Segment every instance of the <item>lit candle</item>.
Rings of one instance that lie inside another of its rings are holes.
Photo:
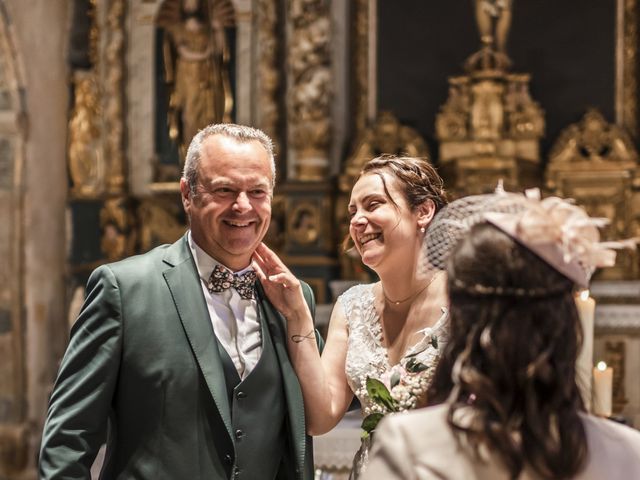
[[[600,361],[593,370],[594,399],[593,400],[593,412],[597,415],[608,417],[612,415],[612,391],[613,369],[607,366],[605,362]]]
[[[591,411],[591,400],[593,353],[594,323],[595,300],[589,296],[589,290],[583,290],[576,299],[576,305],[581,323],[583,335],[583,342],[576,361],[576,380],[580,390],[587,411]]]

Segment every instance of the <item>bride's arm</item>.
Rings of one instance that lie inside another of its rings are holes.
[[[312,435],[318,435],[328,432],[341,420],[354,397],[346,378],[345,365],[348,335],[346,321],[342,304],[339,300],[334,306],[331,317],[325,346],[320,358],[315,341],[306,340],[302,341],[295,335],[304,335],[313,329],[312,323],[308,321],[301,323],[288,322],[288,343],[289,353],[300,382],[303,394],[308,433]]]
[[[300,383],[304,400],[307,431],[310,435],[320,435],[332,429],[344,415],[354,395],[346,381],[345,364],[348,334],[344,310],[340,302],[336,303],[331,316],[325,347],[321,358],[315,339],[313,319],[303,295],[300,282],[287,268],[274,253],[262,244],[256,251],[254,258],[258,276],[271,303],[287,320],[289,354]]]

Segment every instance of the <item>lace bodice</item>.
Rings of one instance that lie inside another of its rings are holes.
[[[369,398],[366,389],[366,377],[379,379],[389,387],[391,374],[399,374],[403,377],[419,377],[420,390],[425,390],[433,374],[437,358],[447,340],[448,309],[442,307],[442,315],[434,325],[421,330],[422,336],[418,342],[408,349],[398,365],[392,366],[389,361],[386,349],[382,344],[382,328],[379,316],[374,306],[374,284],[356,285],[340,296],[339,301],[343,306],[347,321],[348,334],[348,343],[345,369],[348,383],[360,401],[364,416],[376,410]],[[407,362],[419,362],[428,368],[420,373],[407,373]],[[409,409],[413,405],[404,405]]]

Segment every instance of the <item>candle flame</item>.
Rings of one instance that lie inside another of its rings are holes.
[[[601,371],[605,371],[607,368],[607,364],[603,361],[599,361],[597,365],[597,369]]]
[[[588,300],[589,296],[589,292],[590,293],[588,289],[584,290],[583,289],[580,293],[580,299],[584,301]]]

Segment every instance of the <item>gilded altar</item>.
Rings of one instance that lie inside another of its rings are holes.
[[[544,133],[545,123],[543,109],[531,97],[529,91],[530,75],[523,73],[510,73],[509,67],[510,62],[506,55],[493,49],[491,42],[486,44],[466,61],[466,75],[449,77],[449,96],[436,117],[436,135],[439,142],[439,158],[442,175],[447,181],[449,191],[456,197],[465,194],[483,193],[494,189],[500,179],[508,191],[538,185],[541,159],[539,140]]]
[[[608,218],[610,222],[603,232],[605,239],[620,239],[637,237],[640,232],[640,180],[638,166],[638,153],[629,135],[617,125],[608,123],[598,111],[590,109],[578,123],[568,126],[560,135],[551,149],[545,174],[546,186],[549,190],[561,196],[572,198],[579,204],[584,206],[591,216]],[[638,254],[633,251],[620,251],[617,256],[616,265],[600,272],[598,278],[604,280],[634,279],[638,277]]]

